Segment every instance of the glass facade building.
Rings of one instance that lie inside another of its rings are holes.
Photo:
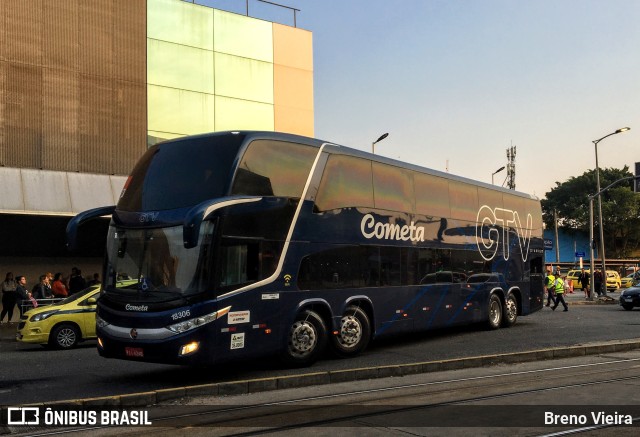
[[[177,0],[147,0],[147,60],[148,126],[149,144],[179,136],[215,131],[252,129],[289,132],[313,137],[313,73],[311,32]]]
[[[278,131],[314,136],[312,32],[180,0],[0,0],[0,11],[0,268],[30,272],[15,265],[32,266],[36,257],[46,257],[46,270],[55,269],[50,257],[70,257],[64,247],[64,228],[69,217],[84,210],[116,203],[129,171],[149,146],[164,139],[213,131],[244,129]],[[101,255],[106,227],[103,223],[92,231],[103,243],[95,243],[89,252]],[[34,280],[42,272],[38,269],[31,275]]]

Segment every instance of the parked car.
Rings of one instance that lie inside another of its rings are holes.
[[[640,307],[640,286],[632,286],[622,291],[619,300],[620,305],[626,310],[631,310],[635,307]]]
[[[575,270],[570,270],[567,274],[567,278],[571,283],[573,287],[574,290],[580,290],[582,289],[582,285],[579,281],[579,277],[581,273],[581,269],[573,269]],[[589,270],[585,269],[585,273],[589,275]]]
[[[621,279],[617,271],[611,270],[607,270],[607,279],[606,279],[608,291],[615,291],[621,288]],[[567,274],[567,278],[572,282],[573,288],[575,290],[582,290],[582,285],[578,281],[581,270],[579,269],[570,270]],[[586,275],[590,274],[590,269],[585,269],[584,271]]]
[[[640,281],[640,272],[634,272],[622,278],[621,279],[621,288],[626,288],[630,287],[634,285]]]
[[[607,275],[606,282],[606,286],[608,291],[616,291],[621,288],[621,279],[619,273],[616,271],[611,270],[607,270],[606,275]]]

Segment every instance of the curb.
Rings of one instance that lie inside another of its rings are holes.
[[[59,401],[32,404],[28,406],[44,406],[63,405],[137,407],[148,406],[185,397],[200,396],[217,396],[247,394],[284,389],[362,380],[383,378],[487,366],[488,365],[520,363],[600,354],[604,353],[623,352],[640,349],[640,339],[603,343],[511,353],[426,362],[311,373],[296,375],[206,384],[115,396]]]

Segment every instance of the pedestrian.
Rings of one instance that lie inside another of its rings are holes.
[[[24,313],[25,308],[32,306],[32,304],[30,300],[31,294],[26,288],[27,280],[25,276],[16,276],[16,288],[17,302],[19,306],[20,314],[21,318]]]
[[[585,298],[589,298],[589,286],[590,276],[589,274],[585,272],[584,268],[583,268],[579,276],[578,281],[580,283],[583,290],[585,294]]]
[[[48,285],[49,281],[48,276],[45,274],[39,277],[39,283],[34,286],[32,290],[32,296],[36,301],[40,301],[49,298],[48,293],[49,288]]]
[[[54,281],[52,285],[52,293],[55,298],[64,298],[68,296],[67,288],[62,279],[62,273],[56,273],[54,277]]]
[[[69,296],[79,292],[83,290],[87,287],[85,279],[83,278],[81,270],[73,266],[71,275],[69,279]]]
[[[554,282],[555,284],[555,279],[556,279],[552,272],[552,270],[548,270],[545,282],[545,286],[547,290],[547,301],[546,306],[548,307],[550,306],[550,302],[556,303],[555,296],[554,298],[555,291]]]
[[[17,284],[16,283],[12,272],[8,272],[5,279],[2,284],[2,310],[0,314],[0,323],[2,323],[4,319],[5,315],[8,315],[7,323],[10,323],[13,316],[13,312],[16,305],[17,300],[16,289]]]
[[[562,303],[564,307],[564,312],[568,311],[568,306],[564,299],[564,281],[559,276],[555,281],[554,288],[555,286],[555,304],[551,309],[555,311],[559,303]]]
[[[598,269],[596,269],[594,273],[594,280],[593,289],[599,297],[602,293],[602,283],[603,279],[602,272]]]
[[[99,273],[94,273],[93,275],[93,279],[87,282],[87,286],[97,285],[101,283]]]

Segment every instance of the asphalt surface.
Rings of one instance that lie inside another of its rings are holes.
[[[447,335],[445,339],[448,345],[446,355],[435,357],[431,354],[430,361],[420,360],[417,354],[411,359],[413,344],[398,354],[398,349],[388,345],[377,355],[387,357],[391,354],[393,358],[383,363],[374,361],[372,356],[330,363],[322,363],[301,372],[266,371],[261,376],[251,372],[240,373],[239,377],[206,384],[196,380],[193,385],[187,384],[160,389],[156,387],[120,395],[95,397],[90,399],[71,399],[60,402],[90,405],[114,405],[129,406],[150,405],[186,396],[211,395],[215,396],[247,393],[331,383],[351,381],[484,366],[502,363],[527,362],[548,359],[570,357],[640,349],[640,338],[635,338],[635,329],[623,335],[602,337],[588,343],[574,342],[547,342],[542,346],[513,348],[499,342],[502,346],[489,352],[469,353],[469,337],[474,334],[463,335],[463,344],[456,340],[455,335]],[[611,294],[611,300],[586,302],[582,291],[565,296],[571,310],[571,306],[582,305],[618,305],[619,292]],[[540,325],[544,330],[545,320],[558,320],[554,323],[564,323],[565,314],[556,314],[550,319],[546,318],[552,314],[549,308],[543,308],[547,315],[539,318],[534,315],[521,319],[526,325],[531,317],[536,318],[535,333]],[[5,324],[0,325],[0,341],[14,343],[16,324],[9,325]],[[492,334],[492,338],[507,335],[509,330],[499,330]],[[431,341],[428,346],[435,346],[436,341]],[[416,344],[416,348],[424,349],[423,345]],[[623,311],[619,307],[610,309]]]

